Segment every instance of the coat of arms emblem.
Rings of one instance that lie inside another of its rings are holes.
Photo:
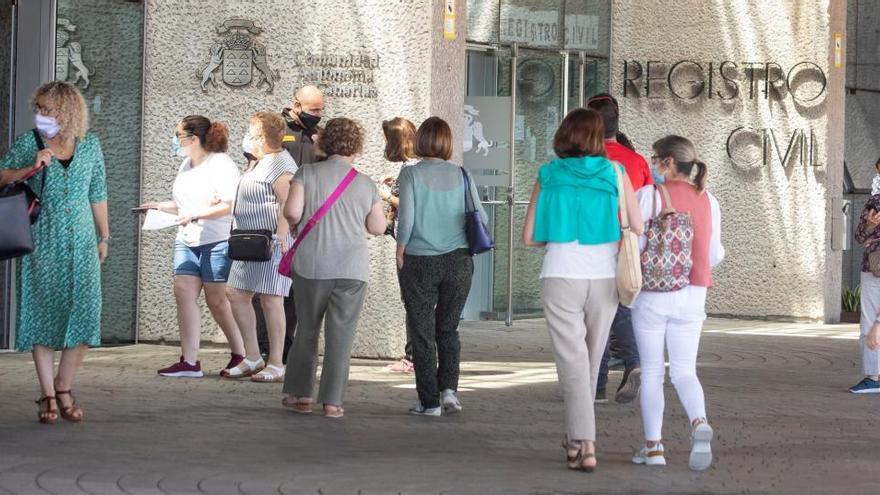
[[[210,48],[210,59],[206,67],[198,73],[203,91],[208,91],[208,82],[217,88],[216,72],[220,70],[220,77],[223,83],[232,87],[242,87],[251,84],[256,77],[256,87],[260,89],[265,83],[267,94],[272,92],[276,81],[280,79],[279,71],[270,69],[267,59],[266,47],[255,39],[255,35],[260,34],[263,30],[255,25],[253,21],[241,19],[229,19],[217,27],[217,33],[224,36],[222,40],[212,44]]]
[[[55,79],[61,81],[66,81],[72,84],[77,85],[82,79],[83,85],[83,89],[87,89],[90,85],[90,81],[89,77],[95,73],[85,66],[82,56],[82,46],[79,42],[71,41],[71,34],[78,28],[67,19],[63,18],[57,18],[56,43],[56,50]],[[71,65],[73,70],[71,75]]]

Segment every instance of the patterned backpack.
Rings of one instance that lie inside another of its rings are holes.
[[[646,246],[641,255],[644,290],[663,292],[677,291],[689,285],[689,276],[693,266],[692,254],[694,234],[693,220],[689,213],[675,211],[667,188],[662,185],[656,186],[661,191],[664,207],[658,216],[649,219],[645,228]],[[656,195],[655,195],[652,211],[656,211]]]

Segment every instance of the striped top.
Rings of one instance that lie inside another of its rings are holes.
[[[254,168],[244,173],[240,181],[234,209],[234,228],[245,230],[268,230],[274,234],[277,229],[278,216],[282,206],[278,204],[272,184],[286,173],[294,174],[297,169],[296,163],[286,150],[279,153],[268,155],[261,159]],[[282,254],[279,239],[274,240],[271,260],[265,262],[233,261],[227,283],[228,287],[256,293],[280,296],[288,296],[292,280],[279,274],[277,270]],[[286,233],[288,245],[293,242],[290,234]]]
[[[284,173],[294,174],[298,167],[291,155],[286,150],[275,154],[267,155],[260,160],[254,168],[245,172],[240,180],[233,211],[234,217],[233,228],[244,230],[268,230],[274,233],[277,229],[277,222],[281,207],[278,203],[272,184]]]

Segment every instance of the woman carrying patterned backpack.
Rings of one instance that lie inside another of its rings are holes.
[[[668,353],[671,380],[688,415],[692,430],[692,447],[689,464],[691,469],[701,471],[707,469],[712,462],[711,443],[713,432],[706,419],[704,392],[696,374],[696,362],[705,312],[706,290],[713,285],[712,270],[725,256],[721,241],[720,209],[717,200],[704,188],[708,168],[698,157],[694,146],[687,138],[671,135],[654,142],[652,160],[657,186],[645,186],[637,194],[643,216],[646,220],[645,234],[641,237],[643,274],[646,283],[632,310],[634,329],[641,360],[642,384],[640,400],[646,441],[644,446],[633,458],[634,464],[666,465],[661,433],[664,409],[664,345]],[[657,249],[664,242],[675,247],[672,254],[667,254],[671,249]],[[664,241],[663,233],[676,237],[675,242]]]

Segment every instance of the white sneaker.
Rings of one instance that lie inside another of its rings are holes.
[[[638,453],[633,456],[632,461],[635,464],[651,466],[665,466],[666,462],[664,454],[664,448],[661,442],[653,447],[649,448],[646,446],[641,449]]]
[[[419,416],[426,416],[437,417],[441,416],[442,412],[442,408],[440,406],[431,408],[424,408],[420,401],[415,406],[409,409],[409,414]]]
[[[713,430],[709,424],[704,421],[697,424],[692,431],[692,447],[689,459],[689,466],[691,470],[698,471],[702,471],[708,469],[712,462],[711,442],[713,437]]]
[[[441,399],[444,414],[454,414],[462,411],[462,406],[456,392],[451,389],[446,389],[442,392]]]

